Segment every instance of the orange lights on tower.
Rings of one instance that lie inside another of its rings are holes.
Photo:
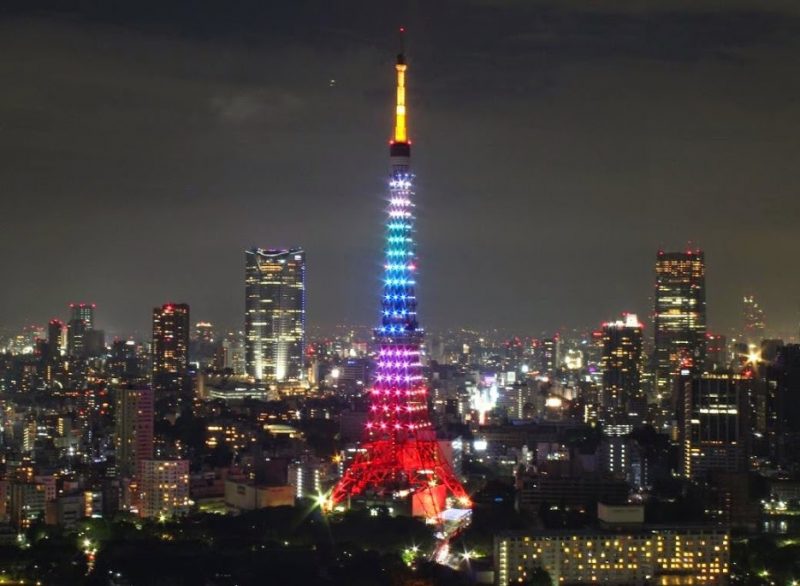
[[[404,56],[400,54],[396,63],[397,81],[396,114],[394,138],[394,142],[399,143],[404,143],[408,142],[406,119],[405,86],[405,74],[407,67],[404,61]]]

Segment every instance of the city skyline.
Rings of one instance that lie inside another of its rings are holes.
[[[747,0],[627,0],[610,7],[585,0],[444,0],[429,5],[408,0],[385,6],[367,0],[217,3],[201,0],[130,4],[12,0],[0,15],[0,140],[10,172],[3,185],[11,206],[0,218],[0,241],[7,249],[0,331],[0,583],[70,586],[223,585],[417,586],[618,585],[795,586],[800,579],[800,279],[793,267],[800,203],[792,191],[799,154],[790,123],[799,110],[800,7]],[[150,309],[149,328],[137,316]]]
[[[796,336],[800,278],[786,270],[798,237],[791,220],[799,215],[791,185],[798,152],[789,129],[798,113],[791,97],[800,91],[790,72],[799,16],[789,5],[653,3],[652,9],[591,8],[585,3],[486,6],[476,1],[459,10],[449,3],[421,15],[411,8],[399,11],[409,29],[408,60],[420,63],[415,83],[417,127],[423,129],[418,240],[424,244],[419,287],[428,301],[421,316],[430,330],[464,325],[534,333],[595,324],[629,310],[647,322],[652,310],[653,252],[701,247],[707,254],[709,329],[724,332],[739,324],[742,295],[754,294],[766,313],[767,330]],[[0,105],[10,122],[0,138],[11,165],[7,193],[16,210],[2,218],[2,243],[25,252],[8,258],[8,270],[27,286],[4,291],[2,324],[45,323],[73,299],[96,301],[100,329],[146,334],[149,308],[169,300],[187,300],[197,316],[228,327],[242,323],[241,249],[301,245],[308,253],[308,328],[367,322],[379,303],[379,289],[354,285],[373,279],[380,264],[378,236],[365,228],[380,218],[383,181],[377,170],[388,118],[383,74],[397,22],[370,5],[357,3],[364,21],[335,12],[299,31],[303,7],[283,8],[277,25],[256,8],[251,22],[234,10],[227,21],[211,27],[213,10],[202,5],[188,24],[180,20],[190,8],[180,3],[171,17],[130,8],[118,17],[90,10],[54,13],[20,8],[6,13],[0,77],[10,89]],[[58,245],[62,261],[45,274],[36,264]],[[118,107],[96,111],[92,104],[110,102]],[[487,15],[495,27],[481,27]],[[52,99],[37,90],[49,86]]]

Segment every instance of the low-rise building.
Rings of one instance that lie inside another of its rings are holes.
[[[293,485],[273,486],[262,486],[248,482],[229,479],[225,481],[225,503],[227,507],[236,511],[242,511],[281,506],[294,506],[296,489]]]
[[[541,568],[547,571],[554,586],[560,584],[585,584],[598,583],[624,585],[665,584],[725,584],[729,573],[730,539],[727,529],[710,526],[650,526],[638,524],[625,527],[572,530],[565,529],[502,533],[494,536],[495,584],[499,586],[525,582],[533,569]]]

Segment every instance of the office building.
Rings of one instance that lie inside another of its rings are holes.
[[[539,367],[540,372],[543,376],[554,377],[560,364],[560,339],[557,335],[553,337],[541,340],[537,348]]]
[[[711,372],[725,370],[730,367],[730,361],[727,346],[727,337],[721,334],[707,333],[706,338],[706,361],[705,370]]]
[[[191,504],[189,496],[189,460],[168,460],[146,459],[141,461],[140,496],[139,516],[147,518],[167,519],[177,515],[182,515],[187,513]]]
[[[74,303],[70,305],[70,321],[82,321],[85,325],[87,329],[95,329],[95,320],[94,311],[96,308],[96,304],[82,303]]]
[[[634,314],[627,314],[623,320],[603,324],[603,353],[601,362],[602,374],[602,386],[600,396],[599,421],[604,424],[619,424],[623,423],[642,424],[645,414],[643,408],[646,404],[642,395],[640,384],[640,377],[642,358],[642,335],[643,327]],[[634,418],[628,417],[634,412]]]
[[[746,342],[753,345],[758,346],[765,337],[765,319],[763,310],[755,299],[753,295],[747,295],[743,297],[743,337]]]
[[[116,460],[119,477],[130,478],[138,475],[141,461],[153,457],[154,426],[154,402],[152,389],[144,387],[138,388],[130,386],[116,389],[115,394],[115,444]]]
[[[114,383],[131,384],[141,386],[149,382],[148,361],[147,353],[144,348],[133,340],[116,340],[111,344],[107,367]]]
[[[563,476],[555,474],[527,474],[518,479],[517,504],[519,509],[537,513],[543,505],[562,507],[575,510],[588,510],[599,501],[615,504],[623,504],[628,500],[629,486],[624,480],[590,473],[581,473],[575,475]]]
[[[706,346],[706,301],[704,252],[698,251],[670,252],[659,251],[656,263],[654,330],[656,389],[660,397],[665,400],[671,398],[673,381],[682,371],[702,372],[705,364]]]
[[[67,324],[67,355],[84,358],[102,354],[104,350],[104,331],[95,329],[95,313],[96,305],[87,303],[72,303],[70,307],[70,318]]]
[[[746,472],[748,463],[750,429],[748,400],[754,380],[748,376],[724,373],[707,373],[684,378],[682,386],[683,414],[680,423],[680,438],[682,446],[683,470],[685,478],[704,479],[715,473]]]
[[[771,458],[783,468],[795,468],[800,465],[800,344],[787,344],[777,349],[777,355],[772,363],[766,366],[766,387],[764,425],[766,430]]]
[[[48,325],[48,339],[47,337],[48,356],[51,360],[60,356],[63,348],[63,340],[65,325],[61,320],[55,319],[51,319]]]
[[[81,320],[73,320],[68,321],[67,328],[67,352],[69,356],[76,357],[81,357],[85,356],[85,343],[86,323]]]
[[[288,484],[293,487],[297,498],[312,498],[316,497],[323,492],[323,482],[324,476],[322,464],[315,459],[309,458],[289,464],[288,470]]]
[[[46,507],[45,485],[40,483],[14,480],[8,486],[9,499],[8,504],[8,512],[11,525],[18,530],[25,530],[38,520],[44,519]]]
[[[269,384],[281,383],[294,384],[302,383],[306,377],[304,364],[305,352],[305,252],[299,248],[284,250],[267,250],[255,248],[245,252],[246,268],[245,362],[247,374],[254,379]]]
[[[185,304],[174,304],[170,303],[153,309],[152,350],[152,383],[155,391],[180,390],[186,386],[188,369],[188,358],[190,327],[189,318],[189,306]]]

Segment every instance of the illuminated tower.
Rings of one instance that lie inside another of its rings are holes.
[[[410,165],[410,145],[406,124],[405,77],[407,66],[401,53],[396,63],[397,93],[394,136],[390,144],[390,172],[387,211],[385,257],[380,326],[374,331],[379,350],[377,369],[370,388],[371,405],[363,443],[365,450],[349,467],[331,495],[329,507],[358,495],[386,499],[411,498],[412,513],[434,522],[443,520],[442,512],[451,504],[464,508],[470,507],[469,498],[442,452],[428,414],[427,384],[422,372],[421,355],[423,332],[418,326],[415,289],[417,265],[414,242],[413,181]]]
[[[665,400],[672,396],[672,380],[682,372],[703,372],[706,352],[706,319],[705,264],[703,251],[667,252],[659,251],[656,264],[656,280],[654,326],[656,383],[659,396]]]

